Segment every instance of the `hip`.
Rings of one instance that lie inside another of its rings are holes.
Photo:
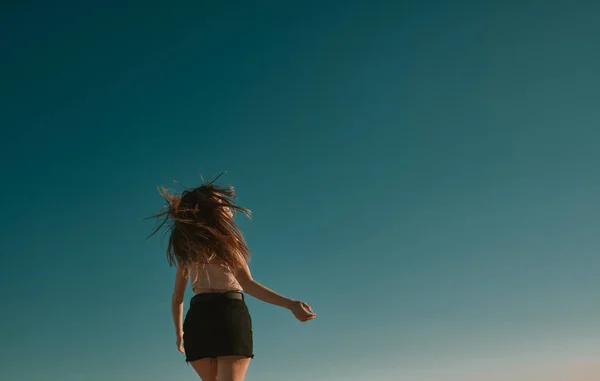
[[[252,324],[252,319],[242,293],[238,292],[230,292],[226,293],[203,293],[195,295],[191,300],[189,308],[184,321],[184,331],[189,330],[201,325],[208,327],[219,327],[229,325],[242,325],[251,328]]]

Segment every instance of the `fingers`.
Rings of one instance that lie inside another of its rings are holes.
[[[301,302],[301,305],[310,312],[313,313],[313,311],[311,307],[307,304],[303,302]]]
[[[309,305],[304,302],[300,301],[297,301],[295,310],[293,310],[293,312],[296,318],[301,322],[306,322],[306,321],[314,319],[316,316],[312,309]]]
[[[313,311],[311,307],[307,304],[303,302],[301,302],[302,305],[304,309],[310,312],[310,319],[314,318],[316,315]]]
[[[304,302],[300,301],[298,302],[301,307],[306,310],[312,313],[313,312],[310,306]]]

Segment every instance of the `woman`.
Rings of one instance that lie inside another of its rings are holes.
[[[252,321],[244,299],[244,292],[258,299],[290,310],[299,321],[306,322],[316,316],[306,303],[281,296],[253,279],[248,266],[250,251],[233,217],[237,210],[250,217],[250,211],[234,204],[235,193],[233,187],[218,187],[212,182],[193,189],[186,190],[180,195],[170,193],[163,187],[160,192],[167,201],[166,210],[153,217],[165,217],[153,234],[166,225],[170,234],[167,256],[170,265],[177,265],[175,284],[172,300],[172,313],[176,331],[177,349],[186,355],[186,362],[190,363],[203,381],[243,381],[253,353]],[[190,306],[182,325],[184,295],[188,281],[196,295],[191,299]]]

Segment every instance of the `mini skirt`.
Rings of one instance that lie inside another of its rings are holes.
[[[191,300],[189,309],[183,323],[183,337],[186,360],[188,362],[204,358],[213,358],[221,356],[239,356],[253,358],[253,341],[252,320],[242,293],[238,292],[229,292],[225,293],[203,293],[195,295]]]

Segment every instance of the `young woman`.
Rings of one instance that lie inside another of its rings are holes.
[[[170,236],[167,252],[168,264],[177,266],[175,284],[172,300],[172,313],[175,326],[177,349],[186,355],[186,362],[190,363],[203,381],[243,381],[250,361],[254,356],[253,347],[252,321],[244,299],[244,292],[260,300],[288,309],[300,322],[306,322],[316,316],[306,303],[281,296],[253,279],[248,266],[250,251],[233,217],[238,211],[250,217],[250,211],[234,204],[235,193],[233,187],[218,187],[212,182],[193,189],[186,190],[180,195],[170,193],[163,187],[160,194],[168,201],[165,210],[154,217],[165,217],[153,234],[166,225]],[[184,294],[189,280],[195,295],[191,300],[189,309],[182,324]]]

